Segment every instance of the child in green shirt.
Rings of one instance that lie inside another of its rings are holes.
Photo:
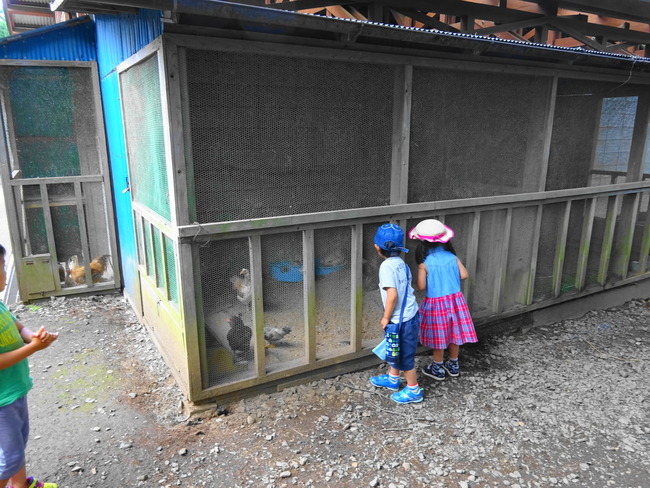
[[[29,433],[29,422],[26,396],[32,385],[27,358],[38,351],[47,348],[59,335],[47,332],[42,326],[36,334],[20,324],[2,302],[0,302],[0,488],[6,488],[8,480],[11,484],[9,488],[57,488],[56,484],[44,483],[26,475],[25,456],[25,448]],[[0,244],[0,292],[4,291],[6,285],[5,248]]]

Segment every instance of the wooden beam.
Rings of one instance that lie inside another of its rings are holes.
[[[385,10],[383,6],[375,2],[368,2],[368,20],[371,22],[376,22],[383,23],[385,19]]]
[[[511,31],[525,28],[534,27],[544,24],[553,19],[551,17],[539,16],[535,16],[528,19],[520,20],[520,21],[503,24],[499,24],[489,27],[475,30],[475,34],[482,35],[487,35],[495,33]]]
[[[293,11],[298,11],[316,8],[335,7],[340,6],[342,2],[338,2],[334,0],[295,0],[286,2],[264,5],[265,8],[282,10]],[[347,0],[343,3],[347,5],[361,3],[366,3],[355,0]]]
[[[419,22],[423,23],[427,27],[431,27],[440,30],[450,32],[454,32],[458,33],[460,31],[454,27],[439,20],[439,16],[437,15],[433,17],[427,15],[421,12],[413,10],[405,9],[393,9]]]
[[[432,2],[424,0],[374,0],[378,3],[392,9],[407,9],[425,12],[432,11],[441,14],[451,15],[457,17],[468,16],[478,19],[489,20],[500,23],[513,22],[530,18],[530,13],[511,9],[505,9],[494,6],[465,1],[455,0],[436,0],[436,2]]]
[[[605,46],[604,46],[593,39],[589,38],[581,31],[577,28],[565,23],[558,20],[560,19],[556,19],[548,23],[551,27],[560,31],[576,39],[586,46],[596,50],[603,50]]]

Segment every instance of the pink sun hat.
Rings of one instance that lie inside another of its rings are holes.
[[[446,243],[455,235],[452,229],[446,226],[439,221],[434,219],[428,219],[420,222],[409,232],[409,238],[426,241],[434,243],[435,242]]]

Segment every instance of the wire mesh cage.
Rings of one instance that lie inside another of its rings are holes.
[[[199,303],[199,322],[202,326],[204,363],[207,373],[204,379],[208,387],[245,379],[256,376],[255,361],[255,353],[253,345],[252,287],[250,277],[249,245],[247,239],[231,239],[214,241],[194,247],[198,248],[201,291]]]
[[[379,279],[378,274],[382,259],[378,256],[374,246],[374,236],[378,227],[385,222],[363,224],[362,277],[362,292],[363,296],[362,311],[362,344],[366,347],[373,347],[379,343],[383,337],[383,331],[380,323],[383,311],[383,306],[379,289]]]
[[[252,54],[186,49],[187,83],[187,98],[183,102],[189,115],[195,208],[191,210],[198,222],[216,222],[352,208],[388,205],[390,192],[393,68],[379,65]]]
[[[264,315],[264,333],[266,344],[266,368],[269,373],[289,368],[304,363],[306,352],[304,288],[303,246],[302,235],[299,231],[289,233],[273,234],[262,236],[262,264]]]
[[[539,135],[542,131],[542,123],[534,108],[542,105],[549,97],[550,80],[538,77],[414,68],[413,79],[408,202],[421,202],[517,193],[523,191],[526,181],[535,180],[524,172],[525,161],[542,150],[542,141]]]
[[[613,184],[625,181],[628,165],[636,107],[638,97],[646,88],[630,84],[564,79],[560,78],[558,83],[553,122],[553,126],[546,186],[546,190],[552,190]],[[646,159],[646,165],[650,165],[650,160]]]
[[[350,260],[351,252],[351,232],[349,227],[318,229],[315,233],[315,271],[316,303],[316,339],[317,359],[332,357],[351,351],[351,264]]]

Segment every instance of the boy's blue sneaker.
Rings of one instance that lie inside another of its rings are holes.
[[[458,360],[454,361],[448,359],[448,360],[444,362],[443,367],[447,374],[452,377],[456,377],[459,376],[459,364]]]
[[[391,399],[397,403],[401,404],[414,403],[418,403],[423,401],[423,389],[419,387],[415,390],[407,386],[400,391],[391,395]]]
[[[445,380],[446,372],[441,364],[431,363],[431,364],[422,369],[423,374],[439,381]]]
[[[388,374],[384,374],[379,376],[372,376],[369,381],[373,385],[377,387],[381,387],[389,389],[393,391],[398,391],[400,386],[400,379],[392,380]]]

